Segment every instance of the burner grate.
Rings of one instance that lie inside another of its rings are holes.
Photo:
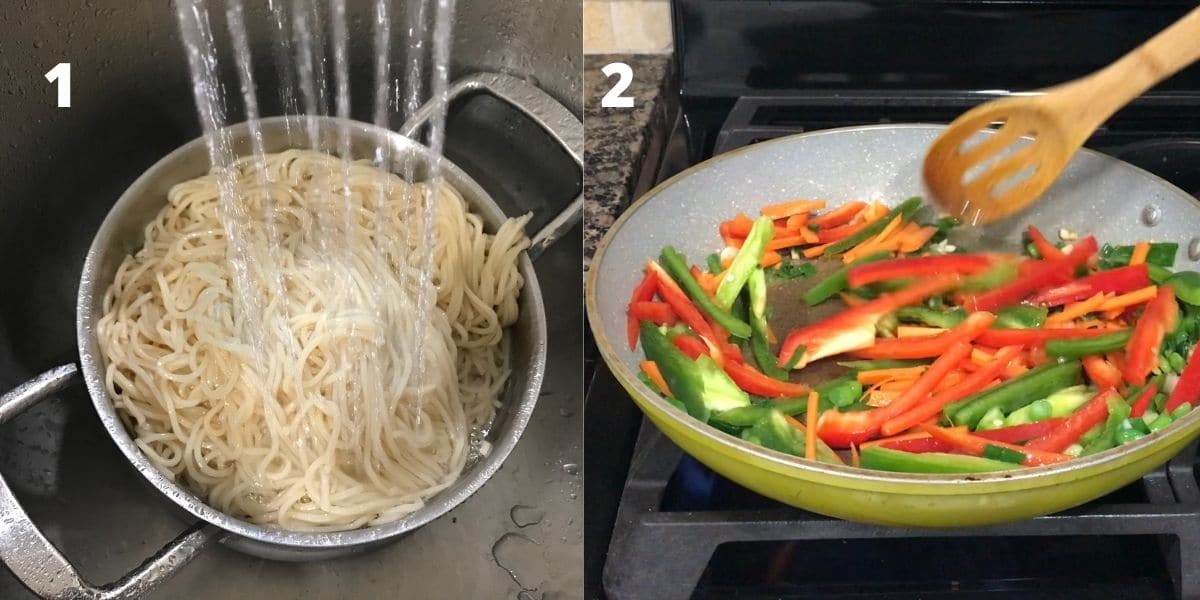
[[[1195,444],[1141,481],[1146,502],[1110,501],[1111,496],[1062,513],[995,526],[943,530],[889,527],[850,522],[818,515],[768,501],[763,507],[710,510],[663,510],[668,488],[684,457],[683,452],[648,422],[643,422],[634,450],[618,512],[604,572],[604,589],[612,599],[639,598],[690,599],[713,555],[724,543],[784,541],[797,542],[914,538],[937,538],[1100,536],[1157,536],[1178,598],[1200,597],[1200,490],[1194,472]]]

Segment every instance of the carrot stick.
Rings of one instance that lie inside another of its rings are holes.
[[[921,365],[921,366],[883,369],[878,369],[858,372],[857,377],[858,382],[866,385],[878,383],[883,381],[899,379],[904,380],[915,379],[927,369],[927,365]]]
[[[645,360],[640,362],[640,368],[655,385],[662,394],[668,397],[672,397],[671,391],[657,366],[654,361]]]
[[[898,215],[891,220],[877,236],[864,241],[846,252],[843,256],[843,262],[848,263],[875,250],[878,245],[880,244],[896,231],[902,224],[902,218]]]
[[[860,201],[851,201],[843,204],[837,208],[820,215],[811,218],[809,222],[821,229],[827,229],[848,223],[854,217],[867,207],[867,203]]]
[[[891,379],[881,383],[879,387],[880,391],[889,392],[902,392],[908,389],[916,379]]]
[[[798,214],[788,217],[785,224],[785,229],[790,231],[797,232],[803,229],[806,229],[808,218],[808,213],[803,214]]]
[[[744,236],[740,237],[735,235],[732,230],[731,222],[728,221],[720,223],[719,227],[719,232],[726,246],[731,247],[739,248],[743,242]]]
[[[938,382],[942,379],[970,354],[971,346],[967,341],[959,341],[943,354],[937,358],[923,374],[900,396],[891,402],[881,416],[886,419],[890,419],[900,415],[909,410],[924,400],[933,390]]]
[[[974,363],[981,366],[988,364],[992,360],[995,355],[979,348],[974,348],[972,351],[971,358]]]
[[[1045,323],[1045,327],[1060,326],[1077,318],[1094,311],[1098,310],[1103,306],[1107,299],[1104,293],[1100,292],[1087,299],[1069,304],[1064,307],[1063,311],[1052,315],[1046,318]]]
[[[1131,253],[1131,256],[1129,264],[1130,266],[1139,265],[1145,263],[1147,257],[1150,249],[1150,245],[1147,241],[1142,241],[1137,243]]]
[[[1146,287],[1113,297],[1107,299],[1099,308],[1099,310],[1108,311],[1121,311],[1126,308],[1148,302],[1157,296],[1157,286],[1152,285]]]
[[[773,250],[767,250],[759,264],[763,268],[768,268],[780,264],[782,261],[782,256],[777,252]]]
[[[917,251],[929,241],[937,231],[936,227],[929,226],[925,227],[921,227],[913,234],[907,237],[901,242],[900,251],[904,253],[909,253]]]
[[[963,380],[967,373],[963,371],[953,371],[941,380],[935,387],[934,392],[936,393],[953,386],[957,384]],[[963,364],[966,364],[965,360]]]
[[[755,221],[743,213],[739,211],[732,220],[725,222],[728,223],[732,234],[738,237],[744,238],[748,236],[753,226]]]
[[[803,255],[807,258],[815,258],[824,254],[827,248],[837,242],[831,242],[826,244],[811,247],[803,251]]]
[[[856,467],[856,468],[860,467],[860,455],[857,446],[851,443],[850,450],[851,462],[851,466]]]
[[[801,233],[797,232],[784,236],[773,238],[767,245],[767,250],[776,250],[789,248],[806,244],[808,238]]]
[[[811,460],[815,460],[816,456],[816,435],[817,427],[815,426],[817,418],[818,404],[819,394],[815,391],[810,391],[808,397],[806,416],[806,421],[809,425],[806,431],[805,458]]]
[[[760,210],[760,214],[775,219],[786,218],[798,214],[804,214],[825,208],[826,202],[822,200],[798,200],[769,205],[764,207]]]
[[[1018,346],[1007,346],[996,352],[995,360],[963,379],[959,384],[939,392],[921,402],[907,411],[884,422],[881,428],[882,435],[893,435],[917,425],[936,416],[947,404],[966,397],[983,389],[1003,370],[1011,359],[1019,354],[1022,349]]]

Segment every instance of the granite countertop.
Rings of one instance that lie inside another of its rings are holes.
[[[664,93],[670,77],[672,58],[668,55],[627,54],[606,54],[585,56],[585,208],[584,256],[586,268],[599,242],[617,217],[631,202],[649,150],[655,137],[665,134],[673,101],[671,95]],[[606,78],[600,70],[606,65],[618,61],[630,65],[634,75],[633,81],[624,95],[635,97],[633,108],[601,108],[600,101],[616,81],[616,77]]]

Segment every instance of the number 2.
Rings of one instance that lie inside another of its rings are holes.
[[[621,62],[614,62],[603,67],[601,71],[607,78],[615,74],[619,75],[617,83],[601,100],[601,106],[607,108],[630,108],[634,106],[634,98],[622,95],[633,81],[633,70],[628,64]]]
[[[52,83],[57,82],[57,107],[71,107],[71,67],[70,63],[59,63],[45,74],[45,78]]]

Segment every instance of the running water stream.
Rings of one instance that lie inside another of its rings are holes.
[[[252,257],[275,257],[279,241],[269,197],[242,198],[235,184],[240,160],[263,166],[268,151],[259,122],[261,115],[252,49],[274,60],[281,114],[299,119],[309,148],[340,157],[341,173],[329,173],[342,197],[321,198],[313,232],[326,261],[327,281],[339,304],[351,301],[349,235],[363,235],[353,224],[349,182],[351,161],[364,159],[409,181],[424,180],[423,197],[407,199],[419,208],[419,243],[375,236],[376,252],[396,244],[416,246],[418,252],[408,259],[417,267],[415,283],[402,268],[404,287],[416,283],[417,320],[433,310],[437,295],[433,282],[434,232],[446,118],[451,25],[455,0],[405,0],[402,35],[394,36],[392,0],[375,0],[370,20],[373,55],[371,77],[351,82],[352,55],[346,0],[269,0],[267,16],[271,40],[249,40],[242,0],[174,0],[191,78],[198,116],[219,192],[220,214],[228,243],[233,289],[244,343],[260,356],[266,356],[266,348],[285,339],[295,357],[300,351],[288,329],[288,315],[268,306],[271,297],[280,298],[286,282],[281,271],[270,264],[256,264]],[[370,121],[384,129],[412,117],[423,103],[432,102],[432,115],[420,138],[428,148],[426,157],[408,153],[398,158],[384,133],[377,136],[372,154],[352,156],[351,131],[344,125],[331,132],[319,117],[351,118],[353,83],[371,99]],[[240,100],[249,127],[249,155],[241,157],[227,128],[231,101]],[[219,47],[209,17],[223,9],[229,40],[229,51]],[[221,66],[227,64],[235,68],[240,98],[230,98],[221,79]],[[261,212],[265,247],[254,248],[254,217]],[[392,68],[393,39],[399,39],[402,68]],[[414,375],[417,390],[422,388],[425,361],[417,360]],[[386,178],[381,178],[375,204],[386,202]],[[374,306],[375,316],[382,319],[381,302],[358,298]],[[420,349],[425,328],[417,327],[414,347]],[[265,190],[272,182],[264,181],[259,168],[257,186]],[[415,407],[420,416],[420,394]],[[376,282],[376,294],[384,287]]]

